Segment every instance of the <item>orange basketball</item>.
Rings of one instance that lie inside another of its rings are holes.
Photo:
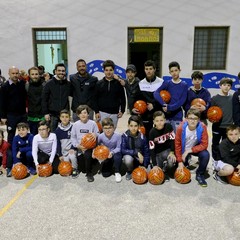
[[[238,171],[234,171],[231,175],[227,176],[227,179],[229,183],[235,186],[240,186],[240,177],[237,172]]]
[[[51,175],[52,173],[52,165],[48,163],[44,164],[39,164],[38,167],[38,173],[39,177],[47,177]]]
[[[161,90],[160,93],[161,98],[162,98],[165,103],[169,103],[171,99],[171,97],[170,93],[166,90]]]
[[[96,123],[98,127],[99,132],[102,133],[103,131],[102,126],[100,122],[101,121],[96,121]]]
[[[152,168],[148,174],[148,180],[151,184],[155,185],[159,185],[163,183],[164,179],[164,173],[160,167],[156,166]]]
[[[183,172],[176,170],[174,174],[175,180],[179,183],[184,184],[188,183],[191,179],[191,174],[189,170],[185,167],[183,168]]]
[[[16,180],[20,180],[25,178],[28,174],[28,170],[26,166],[24,164],[20,163],[17,164],[16,163],[12,169],[12,175]]]
[[[147,106],[146,102],[143,101],[143,100],[139,100],[134,103],[134,108],[135,108],[140,112],[138,113],[142,114],[147,110]]]
[[[91,149],[95,147],[96,143],[96,139],[92,133],[86,133],[82,138],[81,140],[81,144],[84,148],[89,149]]]
[[[72,164],[70,162],[66,161],[61,161],[58,167],[58,171],[61,176],[68,176],[72,174]]]
[[[206,102],[202,99],[200,98],[196,98],[192,100],[191,105],[191,106],[194,105],[201,105],[206,106]]]
[[[146,134],[146,130],[144,126],[140,126],[139,128],[139,132],[140,132],[145,135]]]
[[[132,179],[134,183],[139,184],[143,184],[147,182],[148,178],[147,172],[145,168],[143,167],[138,167],[134,169],[132,173]]]
[[[207,112],[207,117],[209,121],[213,123],[218,122],[220,121],[223,115],[223,113],[220,107],[216,106],[213,106],[209,108]]]
[[[100,145],[98,146],[94,149],[93,154],[96,159],[100,161],[103,161],[107,159],[110,153],[110,152],[109,148],[104,145]]]

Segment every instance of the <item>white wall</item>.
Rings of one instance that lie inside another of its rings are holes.
[[[240,70],[239,66],[240,46],[240,31],[239,27],[240,19],[240,5],[238,0],[210,0],[206,1],[194,0],[111,0],[79,0],[75,1],[69,0],[43,0],[39,1],[33,0],[0,0],[0,68],[2,69],[3,75],[7,76],[8,67],[14,65],[22,69],[27,69],[33,65],[32,27],[67,27],[68,39],[68,53],[69,73],[75,72],[75,63],[77,59],[83,58],[88,62],[98,59],[112,59],[119,66],[125,67],[127,63],[127,28],[134,26],[152,26],[163,27],[163,66],[162,75],[168,75],[167,64],[173,60],[179,61],[182,67],[182,77],[189,77],[192,71],[193,39],[195,26],[230,26],[230,36],[227,66],[226,72],[236,75]]]

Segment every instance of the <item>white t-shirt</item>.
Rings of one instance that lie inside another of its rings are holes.
[[[185,149],[190,149],[197,144],[197,136],[196,129],[192,131],[190,130],[188,126],[187,125],[186,132],[186,136]]]

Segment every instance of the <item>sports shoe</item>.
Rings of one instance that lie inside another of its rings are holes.
[[[170,180],[170,179],[167,173],[164,173],[164,180],[165,182],[169,182]]]
[[[78,177],[79,175],[79,171],[78,170],[74,168],[72,171],[72,178],[74,179]]]
[[[28,170],[31,175],[36,175],[37,174],[36,170],[32,167],[28,167]]]
[[[7,168],[7,172],[6,176],[9,177],[13,176],[12,175],[11,169]]]
[[[207,187],[207,182],[206,182],[204,177],[205,176],[198,174],[196,175],[196,179],[201,187]]]
[[[126,174],[126,180],[131,180],[132,178],[132,174],[128,172]]]
[[[90,173],[86,175],[88,183],[89,182],[93,182],[94,180],[93,174],[91,173]]]
[[[226,180],[225,182],[223,178],[224,177],[219,176],[217,173],[217,171],[214,171],[213,174],[213,179],[215,179],[218,183],[223,184],[227,184]]]
[[[121,176],[121,174],[119,173],[115,173],[115,179],[117,183],[120,183],[122,179]]]

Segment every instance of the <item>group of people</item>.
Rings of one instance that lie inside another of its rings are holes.
[[[0,130],[0,147],[2,171],[7,168],[6,175],[10,177],[12,166],[21,162],[27,166],[30,174],[37,174],[39,164],[48,163],[53,166],[53,173],[58,173],[58,166],[61,161],[71,161],[73,169],[72,177],[77,178],[80,172],[86,173],[87,181],[92,183],[94,179],[93,167],[99,163],[93,153],[94,149],[87,149],[81,144],[81,140],[86,133],[91,133],[98,146],[102,144],[108,147],[110,151],[108,158],[99,164],[99,171],[105,178],[114,174],[116,182],[121,182],[122,178],[121,171],[123,163],[126,167],[126,180],[132,179],[132,172],[137,166],[152,167],[159,167],[165,172],[165,181],[169,181],[169,173],[173,170],[183,171],[183,167],[188,167],[192,156],[197,156],[199,165],[196,171],[196,179],[200,186],[206,187],[205,173],[210,157],[208,150],[207,113],[210,106],[217,106],[222,109],[223,115],[221,120],[212,124],[212,152],[214,173],[213,174],[214,179],[221,183],[226,183],[225,177],[236,171],[240,174],[240,90],[236,91],[233,95],[229,94],[233,81],[228,78],[222,78],[219,84],[220,92],[212,97],[208,90],[202,86],[204,77],[202,72],[196,70],[192,75],[192,86],[188,87],[187,83],[181,80],[180,75],[181,69],[179,63],[173,61],[168,65],[172,80],[166,81],[155,75],[156,67],[153,61],[149,60],[144,63],[145,77],[142,81],[136,77],[137,70],[133,64],[128,65],[126,69],[127,79],[123,79],[114,73],[115,63],[109,59],[103,63],[104,77],[100,80],[87,72],[87,64],[82,58],[76,62],[77,73],[70,75],[69,81],[66,76],[66,67],[63,63],[56,64],[53,77],[47,81],[41,77],[38,67],[33,67],[28,70],[29,81],[19,80],[19,70],[16,66],[9,69],[9,79],[1,85],[0,94],[0,111],[1,123],[7,125],[7,142],[3,138],[3,132]],[[122,134],[116,132],[118,121],[124,114],[126,105],[131,114],[128,123],[128,129]],[[144,100],[147,105],[147,109],[142,115],[134,105],[137,100]],[[161,90],[166,90],[170,93],[171,99],[167,104],[159,94]],[[206,104],[192,104],[192,100],[200,97]],[[139,130],[142,125],[146,129],[144,133]],[[102,134],[98,126],[100,122]],[[125,91],[127,96],[126,102]]]

